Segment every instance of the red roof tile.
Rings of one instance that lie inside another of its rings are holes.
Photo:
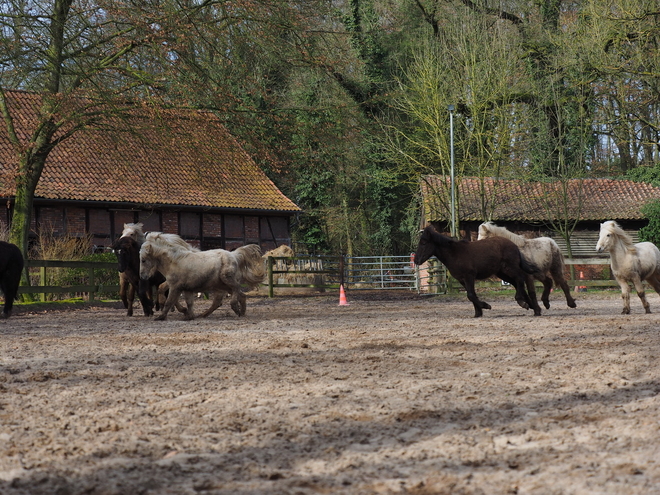
[[[564,210],[568,211],[571,219],[600,221],[607,220],[631,220],[644,218],[640,210],[642,206],[652,200],[660,200],[660,189],[649,184],[625,180],[603,179],[574,179],[566,182],[566,194],[557,191],[563,186],[559,181],[549,183],[527,182],[519,180],[497,180],[489,178],[481,180],[475,177],[465,177],[457,179],[456,190],[459,221],[482,221],[487,220],[482,213],[482,199],[487,211],[492,211],[492,221],[517,221],[533,223],[559,218]],[[426,221],[446,221],[450,216],[448,205],[449,178],[441,176],[425,176],[421,182],[424,216]],[[569,199],[566,208],[556,202],[564,196]]]
[[[132,109],[128,116],[109,118],[97,127],[87,127],[56,146],[49,156],[36,192],[36,197],[57,200],[74,200],[135,203],[141,205],[165,205],[285,211],[300,211],[299,207],[284,195],[257,165],[214,115],[208,112],[190,110],[150,109]],[[10,105],[15,109],[17,131],[23,143],[27,142],[29,129],[34,125],[41,98],[33,93],[7,91]],[[0,126],[0,197],[13,196],[16,157],[8,139],[4,126]]]

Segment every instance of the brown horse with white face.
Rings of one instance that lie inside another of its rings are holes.
[[[485,279],[494,275],[514,286],[516,290],[515,298],[519,305],[525,309],[533,308],[535,315],[541,315],[541,310],[535,298],[531,298],[525,289],[525,280],[528,274],[533,274],[539,271],[537,267],[523,258],[518,248],[513,242],[501,237],[497,237],[471,242],[463,240],[458,241],[437,232],[429,225],[422,231],[415,257],[415,264],[420,265],[433,256],[439,259],[447,268],[452,276],[457,279],[466,290],[468,299],[473,303],[475,310],[475,317],[481,317],[484,309],[491,309],[490,305],[478,298],[474,287],[475,281]]]

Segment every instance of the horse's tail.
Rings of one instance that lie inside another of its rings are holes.
[[[521,254],[520,261],[520,266],[526,273],[531,274],[533,275],[541,272],[541,269],[534,263],[523,256]]]
[[[255,244],[251,244],[237,248],[233,253],[238,263],[239,273],[239,282],[248,286],[250,290],[257,288],[264,280],[266,276],[266,269],[262,257],[262,253],[260,247]]]

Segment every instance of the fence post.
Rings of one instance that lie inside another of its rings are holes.
[[[339,272],[340,286],[344,286],[344,288],[348,288],[345,283],[344,277],[345,263],[345,255],[341,254],[343,255],[340,255],[339,264]]]
[[[273,272],[273,257],[269,256],[267,259],[268,286],[268,295],[269,299],[274,297]]]
[[[93,301],[95,298],[95,293],[94,289],[95,283],[94,269],[95,268],[91,267],[88,269],[89,277],[89,282],[92,287],[92,291],[89,292],[89,301]]]
[[[42,287],[46,286],[47,276],[46,272],[46,268],[47,267],[44,266],[40,267],[40,280],[39,285]],[[39,296],[41,302],[45,302],[46,300],[46,294],[45,292],[41,292]]]

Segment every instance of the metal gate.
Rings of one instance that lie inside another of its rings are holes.
[[[269,295],[273,296],[273,287],[301,287],[316,288],[321,290],[338,288],[341,283],[348,290],[413,290],[423,294],[434,294],[447,293],[447,278],[444,266],[434,258],[420,267],[415,266],[412,256],[403,256],[344,257],[340,256],[296,257],[291,258],[271,257],[267,259]]]
[[[384,256],[362,257],[346,257],[344,266],[346,287],[352,290],[386,290],[403,289],[414,290],[422,293],[437,294],[446,292],[446,272],[443,265],[434,258],[420,268],[414,264],[413,254],[409,256]]]

